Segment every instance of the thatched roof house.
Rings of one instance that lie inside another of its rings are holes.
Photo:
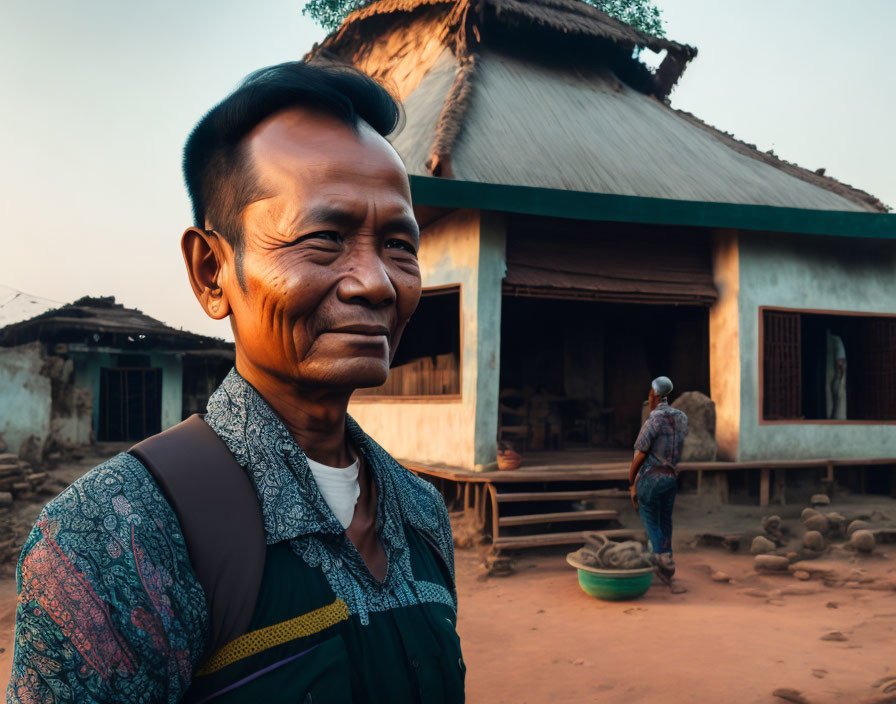
[[[397,456],[422,463],[472,468],[494,459],[498,437],[521,444],[527,454],[577,448],[630,447],[640,423],[641,400],[653,375],[669,374],[679,391],[700,390],[716,401],[718,457],[732,460],[891,457],[896,439],[896,316],[896,220],[875,196],[762,152],[670,106],[667,98],[697,49],[644,34],[577,0],[379,0],[357,11],[310,53],[314,58],[350,62],[385,83],[404,104],[405,123],[392,141],[408,167],[417,216],[424,230],[420,262],[427,294],[408,328],[387,386],[356,396],[351,412]],[[845,411],[833,411],[826,377],[834,338],[845,344],[849,365]],[[641,48],[666,53],[654,72],[638,58]]]
[[[886,210],[873,196],[766,154],[711,127],[691,115],[674,110],[664,101],[696,52],[695,48],[644,34],[579,0],[481,0],[410,1],[380,0],[354,13],[311,54],[346,59],[390,86],[405,106],[406,125],[393,141],[411,174],[447,177],[466,181],[667,199],[880,213]],[[658,71],[652,73],[634,54],[639,47],[666,53]]]
[[[0,328],[0,397],[12,400],[0,409],[0,434],[15,452],[30,436],[41,451],[91,440],[138,440],[173,425],[193,412],[203,412],[210,394],[234,363],[234,344],[172,327],[139,311],[116,302],[114,297],[83,297],[69,304],[51,306],[51,302],[22,294],[18,298],[41,303],[28,306],[33,315]]]

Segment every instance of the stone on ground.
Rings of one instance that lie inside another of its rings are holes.
[[[821,637],[821,640],[827,641],[842,642],[848,640],[846,636],[842,633],[838,631],[833,631],[828,633]]]
[[[756,568],[765,570],[780,571],[786,570],[790,563],[787,557],[778,555],[758,554],[754,559]]]
[[[825,535],[829,532],[830,528],[829,522],[826,516],[820,514],[812,516],[804,520],[804,525],[807,531],[817,531],[823,535]]]
[[[850,538],[850,545],[861,552],[870,553],[875,548],[875,539],[874,534],[869,530],[861,529],[853,532]]]
[[[801,513],[801,520],[806,521],[809,517],[819,515],[819,511],[809,507],[806,507]]]
[[[810,503],[814,506],[822,505],[826,505],[830,504],[830,498],[825,494],[816,494],[811,496]]]
[[[819,552],[824,550],[825,544],[824,536],[818,531],[814,530],[811,530],[806,532],[803,539],[803,543],[806,548]]]
[[[851,537],[853,533],[859,530],[865,530],[870,529],[870,524],[864,520],[858,519],[850,522],[847,531],[847,536]]]
[[[751,554],[758,555],[768,553],[776,549],[776,545],[774,542],[763,536],[756,536],[751,543]]]
[[[727,573],[720,571],[716,571],[711,574],[711,579],[716,582],[720,582],[725,583],[730,582],[730,577]]]
[[[787,688],[780,688],[773,691],[773,696],[788,702],[795,704],[810,704],[809,700],[804,697],[799,690]]]
[[[802,581],[808,581],[811,577],[810,573],[804,570],[796,570],[793,574],[795,578]]]

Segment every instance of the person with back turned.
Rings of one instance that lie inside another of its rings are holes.
[[[638,436],[634,446],[635,452],[629,474],[630,492],[634,503],[644,523],[654,557],[657,576],[676,593],[682,592],[686,589],[672,578],[676,569],[672,553],[672,514],[677,491],[677,465],[681,457],[683,443],[688,431],[688,418],[682,411],[670,407],[667,400],[674,387],[669,378],[662,376],[653,380],[649,394],[650,413]]]
[[[353,390],[384,384],[399,339],[420,298],[419,238],[406,170],[386,138],[399,121],[399,107],[385,90],[364,74],[346,67],[292,62],[257,71],[199,122],[185,146],[184,169],[196,221],[182,234],[182,251],[193,292],[209,317],[229,320],[236,342],[236,365],[209,399],[207,416],[192,418],[93,469],[45,507],[24,547],[19,564],[15,655],[7,699],[12,703],[330,702],[452,704],[463,701],[465,668],[455,627],[457,607],[451,530],[445,505],[435,488],[400,466],[346,414]]]

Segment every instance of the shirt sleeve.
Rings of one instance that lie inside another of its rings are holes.
[[[173,704],[179,701],[191,681],[192,672],[203,654],[208,635],[208,619],[204,594],[192,570],[176,517],[147,471],[135,458],[122,453],[88,473],[45,507],[25,544],[17,569],[18,598],[13,663],[7,695],[9,704],[45,702]]]
[[[657,422],[655,417],[651,414],[641,429],[634,445],[635,450],[645,453],[649,453],[651,449],[657,433]]]

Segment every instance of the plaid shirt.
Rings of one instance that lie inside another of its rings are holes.
[[[671,408],[664,400],[650,414],[640,432],[633,449],[648,454],[639,473],[640,478],[655,471],[673,472],[681,457],[683,443],[688,431],[688,420],[686,414],[679,410]]]

